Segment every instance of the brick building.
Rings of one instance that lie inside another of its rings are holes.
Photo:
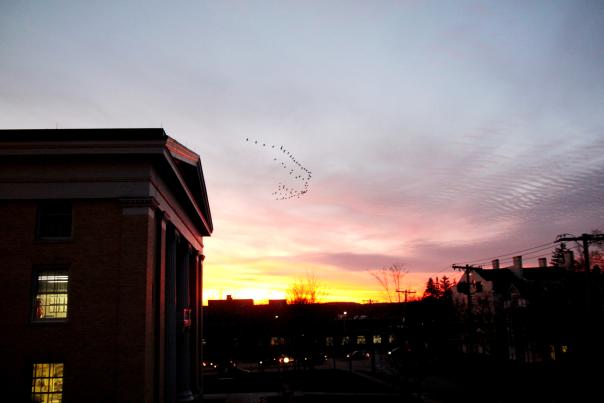
[[[163,129],[76,129],[72,130],[2,130],[0,134],[0,312],[3,322],[0,338],[0,401],[83,402],[169,402],[193,400],[201,391],[201,321],[203,237],[212,233],[212,220],[199,156],[166,135]]]

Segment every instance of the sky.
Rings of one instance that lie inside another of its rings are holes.
[[[551,244],[559,233],[579,234],[604,227],[604,4],[600,1],[140,1],[32,1],[0,0],[0,129],[55,128],[159,127],[201,156],[215,230],[205,242],[204,299],[254,298],[256,302],[282,298],[295,280],[315,275],[320,284],[324,301],[376,301],[385,298],[371,272],[397,263],[406,269],[400,287],[422,293],[429,276],[460,277],[451,268],[451,263],[482,262],[501,255],[503,267],[515,252],[543,245],[525,252],[526,265],[551,254]],[[293,189],[295,197],[276,201],[283,188]]]

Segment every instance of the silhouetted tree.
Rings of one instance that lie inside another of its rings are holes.
[[[401,290],[401,280],[408,271],[404,268],[404,264],[392,264],[391,266],[372,271],[370,273],[378,282],[382,289],[382,291],[388,302],[401,302],[401,296],[399,291]]]
[[[604,241],[592,241],[589,246],[589,258],[591,266],[598,265],[600,268],[604,262],[604,258],[603,254],[604,248]],[[583,243],[577,242],[577,246],[579,250],[577,258],[577,267],[584,267]],[[603,235],[602,231],[597,229],[591,230],[591,235]]]
[[[443,276],[441,280],[438,283],[438,287],[441,294],[441,297],[446,297],[448,298],[452,297],[452,288],[454,285],[447,276]]]
[[[423,296],[424,299],[429,298],[437,299],[441,297],[442,296],[442,292],[440,288],[438,276],[435,281],[431,276],[427,282],[426,287]]]
[[[590,262],[592,266],[596,264],[600,266],[604,261],[604,241],[591,241],[589,247]],[[550,265],[563,266],[565,265],[564,256],[565,252],[571,249],[567,248],[565,243],[561,242],[553,251],[550,261]],[[577,253],[575,253],[575,260],[573,263],[574,268],[584,267],[584,259],[583,242],[576,242]],[[591,235],[603,235],[602,231],[598,229],[595,229],[590,232]]]
[[[601,251],[597,250],[594,250],[596,251],[590,252],[590,260],[592,267],[593,267],[597,265],[598,267],[603,268],[604,266],[604,255]]]
[[[288,304],[311,304],[318,303],[325,292],[321,289],[321,285],[315,273],[307,273],[305,277],[296,279],[292,285],[286,290],[287,299]]]
[[[602,249],[604,249],[604,241],[595,241],[591,244],[594,246],[595,246],[601,250]],[[591,231],[592,236],[593,235],[602,235],[604,234],[601,230],[597,229],[595,229]]]
[[[564,242],[560,242],[554,249],[552,252],[552,255],[550,259],[550,265],[553,266],[563,267],[565,263],[565,253],[569,250]]]

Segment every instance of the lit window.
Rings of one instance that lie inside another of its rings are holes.
[[[357,336],[357,340],[356,340],[358,345],[362,345],[366,344],[366,340],[365,336],[361,335],[359,336]]]
[[[380,344],[382,343],[382,339],[381,335],[374,335],[373,338],[373,344]]]
[[[63,378],[64,363],[33,363],[32,388],[32,401],[42,403],[58,403],[62,402]]]
[[[49,202],[45,202],[39,205],[38,213],[37,234],[39,239],[61,239],[70,238],[72,234],[72,207],[70,202],[60,201],[53,201]]]
[[[283,345],[285,344],[285,339],[282,337],[271,337],[271,339],[270,343],[272,346]]]
[[[556,352],[555,345],[549,345],[549,356],[552,361],[555,361],[556,359]]]
[[[350,337],[348,336],[344,336],[341,341],[341,345],[346,345],[350,344]]]
[[[389,335],[388,338],[388,342],[389,344],[393,344],[395,341],[396,340],[394,335]]]
[[[34,320],[44,320],[67,319],[68,295],[68,284],[69,278],[67,270],[55,270],[53,271],[38,271],[35,277],[35,293],[33,307],[33,316]]]
[[[327,337],[326,337],[325,341],[325,345],[328,346],[333,346],[334,342],[333,344],[333,337],[329,336]]]

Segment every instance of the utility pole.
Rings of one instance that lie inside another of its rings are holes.
[[[577,242],[581,241],[582,243],[583,255],[585,267],[585,271],[588,275],[590,268],[589,244],[593,242],[600,242],[604,241],[604,234],[587,234],[585,233],[578,237],[572,236],[565,236],[569,234],[559,235],[555,242],[561,242],[572,241]]]
[[[452,267],[454,270],[465,271],[466,281],[466,282],[468,286],[466,290],[465,290],[467,297],[468,312],[471,314],[472,301],[471,297],[470,280],[470,272],[478,268],[479,267],[475,267],[472,265],[468,265],[462,266],[453,264]]]
[[[590,264],[589,247],[590,243],[604,241],[604,234],[587,234],[585,233],[578,237],[567,234],[563,234],[558,236],[555,242],[561,242],[570,241],[582,243],[585,273],[585,286],[583,290],[583,296],[585,307],[586,308],[577,313],[583,316],[582,324],[580,327],[583,334],[578,343],[578,348],[583,350],[583,356],[587,359],[593,352],[595,347],[598,343],[594,335],[598,333],[595,330],[594,313],[592,289],[592,280],[590,274],[591,269]]]
[[[474,345],[474,326],[472,322],[472,304],[471,291],[470,272],[478,268],[472,265],[467,265],[462,266],[453,264],[452,267],[454,270],[465,271],[466,281],[467,286],[465,290],[467,297],[467,310],[466,312],[468,328],[468,337],[469,351],[471,355],[473,353]]]
[[[403,293],[404,295],[404,300],[405,304],[407,302],[407,298],[408,294],[414,294],[417,292],[413,290],[404,289],[406,290],[396,290],[397,293]]]

